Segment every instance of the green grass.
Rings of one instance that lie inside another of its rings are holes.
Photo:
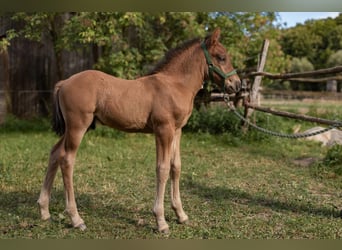
[[[84,232],[73,229],[64,211],[64,197],[61,173],[57,175],[53,190],[50,208],[53,218],[52,222],[44,222],[40,220],[36,203],[46,169],[50,149],[58,139],[49,129],[49,123],[45,120],[24,122],[12,118],[0,129],[0,238],[53,238],[150,239],[270,239],[304,238],[315,239],[342,239],[340,211],[342,207],[342,177],[338,175],[317,174],[317,168],[300,167],[292,163],[293,159],[301,157],[313,157],[324,158],[328,151],[317,143],[273,138],[256,139],[232,134],[225,132],[214,135],[206,133],[184,133],[182,140],[182,164],[181,191],[184,208],[190,218],[190,225],[179,225],[170,206],[169,184],[165,202],[166,217],[170,226],[171,234],[167,236],[156,233],[155,221],[151,211],[153,205],[155,189],[155,154],[154,139],[153,135],[137,134],[126,134],[102,127],[88,133],[82,142],[75,165],[74,178],[76,197],[80,213],[89,228]]]

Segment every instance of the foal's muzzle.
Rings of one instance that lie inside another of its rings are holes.
[[[242,86],[240,78],[236,75],[234,75],[226,80],[225,89],[225,90],[228,94],[232,94],[240,92],[242,90]]]

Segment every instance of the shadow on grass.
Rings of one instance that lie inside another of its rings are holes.
[[[116,227],[116,223],[130,227],[143,228],[148,231],[152,231],[156,230],[153,226],[147,223],[143,223],[138,218],[152,218],[153,216],[149,210],[143,209],[136,210],[136,208],[122,205],[114,201],[104,205],[101,201],[103,201],[103,197],[100,197],[90,194],[79,193],[76,198],[79,210],[87,225],[87,222],[95,224],[105,220],[113,222],[112,228]],[[46,226],[41,226],[44,221],[41,221],[37,202],[39,196],[39,192],[35,193],[31,192],[18,191],[14,192],[0,192],[0,219],[2,222],[0,225],[0,235],[10,234],[19,230],[29,230],[33,228],[45,228]],[[63,212],[65,208],[65,201],[63,191],[54,191],[51,197],[50,206],[51,219],[49,224],[57,229],[59,223],[62,228],[72,228],[71,222],[67,215]]]
[[[64,209],[64,196],[63,191],[54,191],[52,197],[50,205],[50,211],[53,216],[51,226],[47,226],[41,223],[40,217],[36,201],[40,192],[31,192],[17,191],[15,192],[0,192],[0,235],[14,235],[14,232],[19,231],[36,230],[36,231],[49,229],[53,234],[57,230],[71,228],[70,220],[66,215],[62,216]],[[145,233],[155,232],[155,226],[151,210],[143,207],[137,207],[137,203],[132,204],[128,201],[126,206],[124,201],[116,201],[113,195],[113,201],[107,202],[103,201],[113,194],[105,193],[100,195],[80,193],[77,196],[77,201],[80,212],[88,226],[94,226],[93,231],[110,231],[115,228],[124,233],[136,229]],[[340,218],[340,212],[336,209],[325,207],[320,207],[314,204],[295,200],[282,201],[277,198],[251,194],[243,190],[226,187],[211,187],[203,183],[197,182],[193,180],[188,176],[184,176],[183,184],[186,186],[181,188],[191,196],[197,196],[201,199],[206,200],[211,200],[212,204],[227,201],[250,206],[263,206],[279,212],[289,212],[331,218]]]
[[[246,204],[253,206],[263,206],[271,209],[275,211],[287,211],[300,214],[308,214],[318,216],[322,216],[330,218],[341,218],[342,214],[342,211],[332,208],[322,207],[318,207],[313,204],[302,202],[296,200],[282,201],[261,195],[257,196],[251,194],[242,190],[236,189],[232,189],[225,187],[210,187],[204,184],[194,181],[189,177],[185,177],[184,183],[187,188],[187,192],[198,196],[204,199],[215,201],[229,200],[235,203]]]

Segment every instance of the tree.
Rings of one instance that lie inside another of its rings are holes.
[[[12,14],[12,19],[18,24],[15,28],[7,31],[8,37],[0,40],[0,47],[5,49],[10,45],[12,37],[18,40],[23,39],[32,41],[43,46],[47,43],[52,44],[54,59],[57,66],[57,80],[66,78],[70,75],[66,68],[72,65],[67,63],[68,58],[66,55],[78,52],[91,58],[92,64],[87,67],[98,69],[118,77],[131,79],[145,74],[150,71],[154,64],[163,57],[166,51],[189,39],[196,37],[203,37],[217,26],[222,27],[222,42],[228,50],[231,55],[234,66],[239,69],[255,67],[257,63],[257,57],[263,41],[266,37],[271,40],[270,57],[267,63],[267,69],[271,71],[283,71],[287,66],[288,59],[284,55],[278,40],[281,34],[273,24],[277,17],[276,13],[270,12],[251,13],[243,12],[232,13],[228,12],[169,12],[153,13],[131,12],[91,12],[27,13],[21,12]]]
[[[7,19],[9,24],[5,36],[1,41],[2,44],[10,44],[10,46],[2,46],[8,55],[10,65],[8,74],[10,78],[8,92],[10,97],[9,106],[14,114],[20,117],[28,117],[38,115],[48,115],[51,101],[51,91],[54,85],[57,81],[66,77],[63,56],[65,57],[65,52],[62,37],[62,30],[65,21],[68,17],[70,13],[29,13],[17,12],[1,17]]]
[[[342,50],[339,50],[335,52],[336,53],[331,54],[327,61],[327,63],[326,63],[328,67],[341,66],[342,64]]]
[[[304,23],[306,24],[300,24],[292,28],[284,30],[282,38],[280,41],[285,54],[295,57],[306,57],[314,65],[315,69],[324,68],[326,67],[326,62],[330,55],[342,48],[342,33],[341,14],[335,19],[330,18],[318,20],[309,20]]]
[[[299,58],[296,57],[291,60],[291,72],[295,73],[299,72],[303,72],[310,71],[314,70],[314,67],[312,63],[305,57]],[[307,84],[299,82],[291,81],[290,84],[292,90],[309,90],[312,88]]]
[[[331,54],[327,61],[327,64],[329,67],[340,66],[342,65],[342,50],[339,50],[333,54]],[[337,81],[337,89],[338,91],[342,91],[342,81]]]
[[[62,54],[64,47],[62,34],[62,30],[65,22],[69,17],[69,13],[65,13],[43,12],[31,13],[19,12],[12,15],[12,20],[17,21],[20,27],[16,30],[10,30],[16,33],[16,37],[22,37],[29,40],[38,42],[42,42],[46,39],[50,40],[53,45],[53,49],[57,64],[57,71],[58,79],[62,79],[64,75],[63,73]]]
[[[265,38],[272,39],[276,49],[277,59],[281,58],[278,42],[279,33],[277,33],[273,23],[277,16],[274,12],[262,12],[258,13],[248,12],[217,12],[213,13],[201,12],[169,12],[157,13],[127,12],[79,12],[75,13],[15,13],[13,19],[23,23],[23,27],[17,34],[36,41],[42,41],[42,36],[47,36],[54,44],[56,58],[60,58],[61,52],[66,49],[72,50],[90,46],[94,55],[96,63],[95,67],[117,76],[130,78],[142,74],[164,54],[167,50],[188,39],[195,37],[204,37],[207,32],[218,26],[222,28],[222,42],[228,49],[232,56],[235,66],[241,69],[246,67],[255,66],[257,62],[257,55]],[[284,66],[278,60],[272,67]],[[58,67],[60,76],[63,76],[62,67]]]
[[[121,12],[108,13],[106,12],[82,12],[80,13],[75,13],[70,20],[66,23],[65,32],[65,42],[71,47],[76,44],[87,45],[92,45],[97,53],[95,68],[99,69],[119,77],[132,78],[145,73],[151,68],[151,65],[161,58],[167,50],[183,41],[193,37],[203,35],[204,31],[203,27],[197,23],[196,13],[183,12],[171,13],[161,13]]]

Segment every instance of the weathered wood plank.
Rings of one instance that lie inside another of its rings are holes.
[[[271,108],[262,107],[248,103],[245,103],[245,107],[246,106],[249,108],[263,112],[268,113],[279,116],[286,117],[294,119],[312,122],[328,125],[335,125],[339,124],[342,128],[342,121],[334,121],[321,118],[313,117],[311,116],[298,114],[285,111],[273,110],[275,109]]]
[[[255,76],[253,84],[249,94],[249,102],[253,104],[258,104],[259,95],[259,91],[262,79],[262,75],[258,75],[256,76]],[[257,72],[261,73],[263,72],[266,61],[268,50],[269,44],[269,40],[265,39],[263,44],[260,57],[259,63],[257,68]],[[246,107],[244,113],[244,118],[249,119],[253,112],[253,110]],[[242,131],[247,131],[248,127],[248,123],[244,123],[242,127]]]

